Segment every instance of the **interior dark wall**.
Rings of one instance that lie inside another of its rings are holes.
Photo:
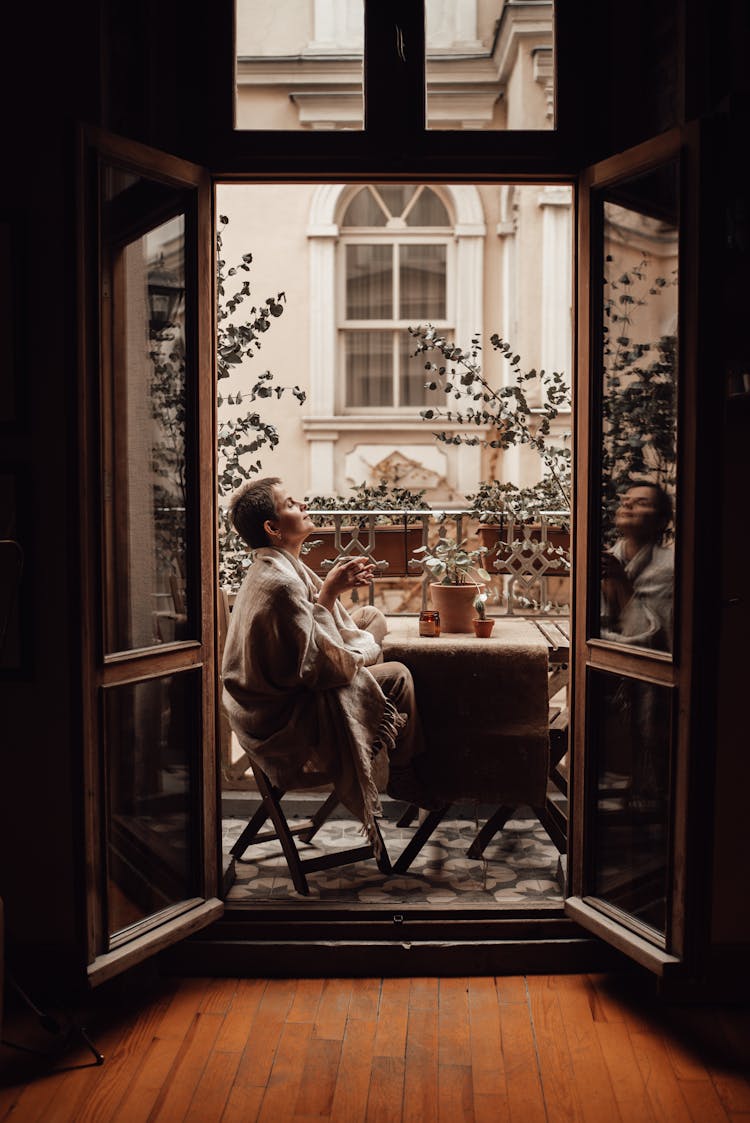
[[[4,173],[0,180],[0,212],[18,230],[20,256],[14,276],[18,312],[15,325],[20,339],[16,369],[1,376],[17,378],[22,401],[19,419],[2,433],[1,461],[20,476],[18,502],[26,565],[22,596],[22,622],[30,659],[20,672],[0,676],[1,749],[0,818],[0,893],[4,901],[10,968],[28,948],[43,947],[38,973],[81,958],[81,904],[80,735],[77,707],[79,650],[76,496],[76,260],[74,120],[98,115],[98,14],[95,4],[78,4],[74,30],[69,7],[49,4],[14,6],[12,22],[5,25],[0,100],[4,110]]]

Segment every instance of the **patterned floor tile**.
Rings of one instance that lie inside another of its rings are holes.
[[[307,874],[311,894],[307,899],[295,893],[279,844],[271,842],[249,847],[244,858],[236,861],[236,876],[227,898],[229,904],[288,899],[343,903],[359,901],[364,904],[408,902],[436,907],[459,904],[517,907],[534,901],[561,905],[562,899],[557,879],[559,853],[536,818],[514,818],[494,838],[480,860],[468,858],[466,853],[479,827],[475,820],[445,818],[404,875],[385,877],[369,861]],[[299,847],[305,857],[359,845],[362,841],[359,822],[338,818],[323,825],[310,845]],[[417,827],[401,828],[385,817],[379,822],[391,863],[395,862]],[[245,820],[225,818],[222,833],[224,849],[227,853],[245,826]]]

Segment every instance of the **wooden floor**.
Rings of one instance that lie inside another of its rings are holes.
[[[92,1067],[90,1054],[76,1046],[57,1060],[53,1073],[29,1055],[2,1048],[6,1074],[0,1094],[0,1119],[47,1123],[135,1123],[142,1120],[239,1123],[392,1121],[519,1121],[677,1121],[750,1120],[750,1011],[726,1009],[664,1008],[637,975],[326,980],[160,980],[143,989],[125,988],[109,1003],[89,1012],[88,1028],[107,1059],[101,1067]],[[12,1016],[3,1033],[30,1034],[30,1027]]]

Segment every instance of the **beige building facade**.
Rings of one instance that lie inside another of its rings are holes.
[[[506,453],[438,442],[419,409],[440,404],[437,394],[424,390],[424,362],[414,358],[408,327],[429,321],[466,349],[475,335],[484,343],[484,370],[501,386],[509,367],[487,342],[495,331],[509,341],[527,368],[572,371],[572,189],[564,184],[234,184],[218,187],[217,213],[230,219],[222,231],[227,266],[252,252],[251,290],[254,302],[285,292],[285,313],[264,336],[254,369],[237,371],[237,390],[252,385],[259,370],[271,369],[278,385],[300,384],[308,398],[300,409],[290,397],[262,401],[262,417],[278,427],[279,448],[263,455],[263,471],[283,475],[297,491],[316,495],[346,492],[350,486],[387,479],[413,489],[425,488],[430,503],[460,506],[482,479],[493,478],[527,484],[539,479],[538,457],[514,450]],[[276,5],[237,0],[236,124],[238,128],[361,128],[362,6],[359,0],[292,0]],[[434,1],[427,4],[427,115],[430,128],[552,128],[552,3],[486,0]],[[559,418],[559,433],[569,430],[570,417]]]

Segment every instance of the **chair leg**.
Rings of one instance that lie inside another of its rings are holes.
[[[277,836],[285,856],[295,889],[302,895],[309,896],[309,888],[302,867],[299,855],[292,835],[280,806],[280,797],[260,768],[254,770],[257,783],[269,815],[276,830]]]
[[[449,809],[452,804],[446,804],[442,808],[430,811],[425,819],[420,825],[412,838],[393,866],[393,874],[400,874],[406,871],[427,840],[437,827]]]
[[[392,868],[383,837],[382,836],[379,825],[376,819],[375,824],[375,830],[380,842],[380,855],[376,857],[376,863],[380,872],[387,876],[391,874]]]
[[[409,827],[417,817],[419,812],[419,806],[413,803],[408,805],[408,806],[402,815],[398,820],[396,824],[399,827]]]
[[[260,806],[255,812],[232,847],[230,853],[237,858],[241,858],[247,848],[258,833],[263,824],[267,821],[268,817],[265,801],[262,801]]]
[[[476,859],[480,859],[486,847],[497,832],[503,829],[506,823],[513,813],[514,807],[500,806],[487,821],[478,833],[467,851],[467,856]]]
[[[310,825],[307,829],[300,831],[298,836],[303,843],[309,843],[320,828],[330,816],[338,805],[339,801],[336,795],[332,792],[318,810],[311,818]]]

